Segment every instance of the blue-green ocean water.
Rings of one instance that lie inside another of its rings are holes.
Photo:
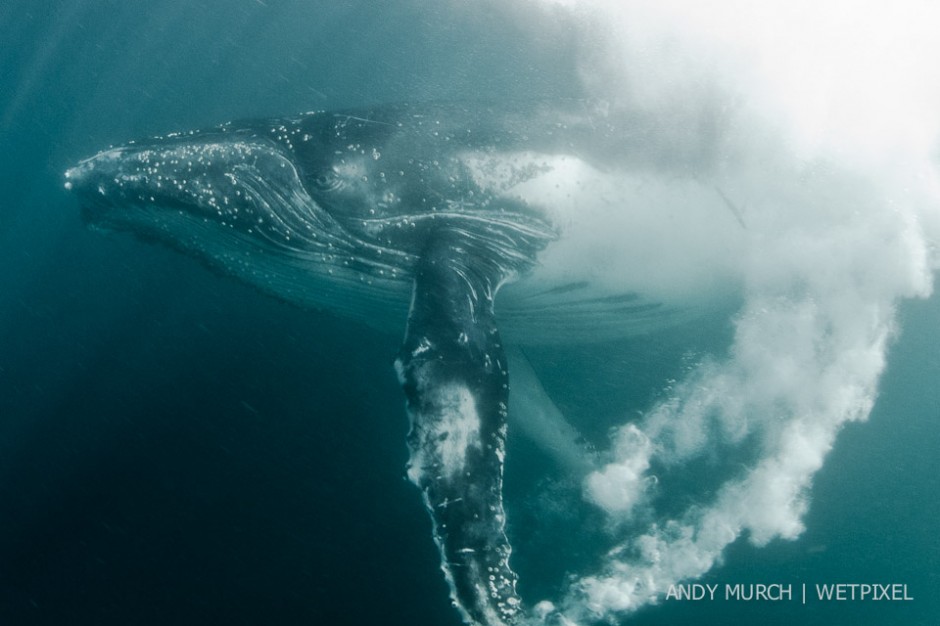
[[[129,138],[214,124],[224,120],[384,102],[473,98],[551,98],[577,95],[576,39],[555,21],[505,5],[398,0],[389,3],[255,0],[132,3],[104,0],[13,0],[0,6],[0,625],[316,624],[455,625],[426,514],[415,489],[404,480],[406,418],[391,363],[400,340],[324,314],[297,310],[206,271],[188,259],[129,239],[87,231],[62,186],[62,172],[79,158]],[[704,582],[906,582],[913,603],[669,603],[644,609],[625,624],[699,624],[930,625],[940,623],[940,384],[940,299],[906,304],[875,409],[868,423],[847,425],[815,483],[803,537],[757,549],[739,541]],[[561,408],[590,430],[590,415],[641,410],[682,369],[685,352],[725,345],[729,329],[717,322],[702,329],[570,352],[543,350],[540,373]],[[591,566],[590,548],[572,540],[571,523],[540,516],[536,501],[551,467],[524,443],[513,443],[507,466],[507,503],[524,597],[551,597],[568,571]]]

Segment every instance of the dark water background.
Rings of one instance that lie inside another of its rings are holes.
[[[188,259],[129,239],[87,231],[61,184],[65,167],[114,142],[238,118],[395,101],[561,97],[578,95],[577,37],[557,20],[504,3],[229,0],[202,1],[17,0],[0,3],[0,625],[316,624],[455,625],[423,506],[404,476],[406,419],[390,364],[399,340],[328,315],[299,311],[206,271]],[[848,426],[816,479],[806,533],[797,542],[777,542],[760,551],[738,543],[708,582],[906,582],[916,601],[903,604],[668,604],[634,615],[634,624],[940,624],[940,425],[940,299],[904,306],[904,332],[892,351],[877,406],[868,424]],[[643,408],[680,366],[686,341],[673,335],[561,355],[545,350],[540,372],[566,414],[626,414]],[[545,461],[519,443],[507,467],[507,488],[525,597],[551,595],[570,565],[591,563],[576,545],[550,551],[552,526],[541,530],[534,498]],[[707,347],[724,339],[720,325],[694,340]]]

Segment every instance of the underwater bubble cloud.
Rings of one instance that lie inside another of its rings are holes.
[[[625,534],[596,570],[572,580],[563,598],[536,603],[533,618],[540,623],[584,624],[621,615],[659,601],[673,585],[700,577],[719,562],[726,547],[744,534],[757,547],[777,538],[794,539],[802,533],[813,480],[845,423],[866,421],[873,405],[891,341],[898,331],[897,306],[902,299],[930,296],[940,233],[940,142],[940,76],[930,67],[940,55],[940,44],[930,27],[940,22],[940,9],[928,2],[724,2],[718,3],[543,0],[579,24],[585,43],[581,72],[587,93],[617,108],[662,116],[664,128],[677,129],[678,144],[701,156],[695,166],[730,200],[747,239],[740,257],[744,300],[734,319],[734,338],[726,355],[704,360],[639,420],[615,431],[608,462],[585,480],[584,498],[616,521],[641,512],[652,520],[640,534]],[[713,494],[680,514],[664,513],[646,491],[655,466],[678,471],[698,458],[747,444],[757,455],[719,485]]]

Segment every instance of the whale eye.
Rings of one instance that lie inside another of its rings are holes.
[[[315,178],[314,183],[319,190],[326,191],[337,191],[345,187],[345,183],[342,178],[332,171],[328,171],[321,174]]]

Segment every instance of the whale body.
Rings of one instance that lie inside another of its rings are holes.
[[[406,331],[394,365],[405,394],[410,421],[408,477],[420,490],[431,517],[452,599],[466,622],[491,626],[524,622],[526,613],[516,588],[501,494],[511,379],[505,343],[525,344],[603,341],[680,323],[721,302],[734,282],[733,260],[739,241],[739,214],[728,212],[727,199],[702,170],[716,148],[705,141],[690,145],[682,138],[706,133],[669,128],[643,114],[612,114],[596,102],[500,106],[481,104],[390,105],[368,109],[312,112],[293,117],[228,123],[211,129],[172,134],[105,150],[66,171],[66,185],[80,200],[85,220],[98,228],[123,231],[173,247],[273,295],[305,307],[330,311],[380,328]]]

